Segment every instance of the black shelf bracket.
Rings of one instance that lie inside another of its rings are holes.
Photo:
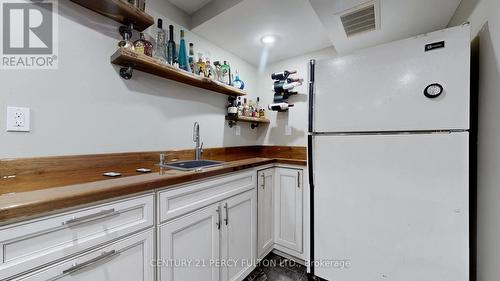
[[[133,76],[133,68],[131,64],[129,66],[120,68],[120,76],[124,79],[126,80],[130,80]]]
[[[228,120],[228,126],[231,128],[236,125],[237,125],[237,121],[232,120]]]
[[[228,126],[231,128],[236,125],[237,125],[238,121],[236,120],[228,120]],[[251,129],[255,129],[259,127],[259,123],[255,122],[249,122],[250,124]]]
[[[123,41],[119,43],[121,43],[126,40],[130,40],[132,37],[133,23],[127,23],[127,25],[123,25],[119,27],[119,33],[121,34]],[[120,72],[119,72],[121,77],[126,80],[130,80],[133,76],[133,66],[134,65],[130,64],[126,67],[124,67],[120,68]]]

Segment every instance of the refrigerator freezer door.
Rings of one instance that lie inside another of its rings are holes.
[[[337,136],[323,136],[315,138],[315,221],[315,247],[316,275],[329,280],[358,281],[362,280],[427,281],[469,281],[468,174],[468,132],[448,134]],[[341,264],[348,264],[343,269]]]
[[[399,131],[469,129],[470,40],[470,30],[468,26],[461,26],[415,38],[403,40],[364,50],[352,55],[333,60],[317,61],[316,66],[314,132]],[[427,97],[423,91],[432,84],[441,84],[443,92],[439,94],[440,86],[430,87]],[[433,47],[437,49],[424,51]]]

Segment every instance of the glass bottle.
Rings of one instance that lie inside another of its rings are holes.
[[[237,116],[243,116],[243,106],[241,102],[241,97],[238,97],[237,112]]]
[[[222,77],[222,82],[228,85],[230,85],[230,68],[227,62],[228,61],[224,61],[224,63],[221,67]]]
[[[164,62],[166,61],[166,34],[164,29],[162,28],[163,22],[161,19],[158,19],[157,31],[156,36],[156,42],[154,52],[154,56]]]
[[[210,54],[211,53],[207,52],[205,64],[205,71],[204,71],[206,79],[207,78],[212,78],[214,77],[214,73],[215,71],[211,63],[210,58]]]
[[[130,38],[130,33],[126,32],[124,33],[123,34],[123,40],[121,40],[118,44],[119,47],[127,49],[134,51],[135,50],[134,45],[131,41]]]
[[[265,110],[263,107],[261,110],[260,108],[259,114],[260,112],[259,117],[262,118],[266,118],[266,115]]]
[[[197,68],[197,66],[195,62],[194,51],[194,45],[195,44],[191,43],[189,45],[189,56],[188,60],[191,71],[193,74],[197,74],[198,73]]]
[[[152,55],[152,51],[153,47],[151,43],[145,39],[145,34],[141,32],[140,35],[140,39],[136,40],[134,43],[134,48],[137,53],[144,54],[151,57]]]
[[[179,53],[178,58],[179,68],[180,68],[186,71],[191,72],[190,66],[188,60],[186,50],[186,46],[184,36],[184,30],[181,30],[180,32],[180,36]]]
[[[260,116],[260,97],[257,97],[255,111],[254,109],[255,114],[254,118],[255,117],[259,118]]]
[[[243,116],[249,116],[249,106],[246,98],[244,98],[243,109]]]
[[[205,72],[205,62],[203,60],[203,54],[201,53],[198,54],[197,71],[198,69],[197,74],[201,76],[204,76]]]
[[[243,90],[245,85],[243,81],[240,78],[238,71],[236,71],[236,76],[232,84],[235,88],[237,88]]]
[[[229,96],[228,101],[227,113],[229,117],[236,117],[237,115],[237,107],[236,98],[234,97],[230,97]]]
[[[173,25],[169,25],[169,39],[167,43],[167,62],[172,65],[176,62],[176,44],[174,40],[174,27]]]

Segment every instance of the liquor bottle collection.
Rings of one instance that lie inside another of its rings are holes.
[[[133,43],[130,41],[132,36],[131,32],[123,32],[123,40],[118,43],[119,47],[126,48],[145,55],[158,59],[160,62],[171,65],[177,68],[203,77],[212,79],[224,84],[243,90],[245,85],[236,70],[234,75],[231,67],[227,61],[216,61],[212,62],[210,52],[205,53],[199,52],[195,59],[195,47],[193,43],[189,43],[188,48],[186,44],[184,30],[180,30],[180,39],[178,45],[175,40],[174,35],[174,25],[169,25],[167,39],[167,33],[163,27],[163,19],[158,19],[156,32],[155,34],[154,43],[147,40],[144,33],[140,33],[140,38]]]
[[[238,98],[230,96],[228,99],[227,112],[228,117],[235,119],[239,117],[251,117],[265,119],[266,115],[265,109],[260,107],[260,99],[258,96],[256,102],[246,98],[241,99],[241,97]]]
[[[273,87],[274,95],[274,103],[269,105],[268,108],[269,110],[274,111],[283,112],[294,106],[293,104],[289,104],[287,101],[290,96],[298,94],[298,92],[293,90],[294,88],[302,85],[304,79],[295,78],[291,78],[290,75],[298,73],[295,71],[289,71],[285,70],[285,71],[271,74],[271,77],[274,81]]]

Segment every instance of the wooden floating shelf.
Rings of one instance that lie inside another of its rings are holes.
[[[230,96],[242,96],[246,95],[246,92],[236,88],[208,78],[201,77],[179,69],[167,64],[163,63],[157,59],[141,54],[140,54],[128,49],[119,48],[111,58],[111,63],[117,65],[128,67],[161,77],[204,89]]]
[[[229,121],[229,126],[231,127],[238,122],[242,122],[251,123],[251,128],[254,129],[260,125],[258,124],[269,124],[270,122],[270,120],[265,118],[249,117],[244,116],[234,117],[226,116],[225,119]]]
[[[133,24],[135,29],[139,31],[143,31],[154,24],[154,18],[133,5],[124,0],[70,0],[73,2],[91,10],[125,25]]]
[[[270,123],[270,121],[269,119],[253,117],[240,116],[235,118],[228,116],[226,116],[226,120],[229,120],[239,122],[259,123]]]

